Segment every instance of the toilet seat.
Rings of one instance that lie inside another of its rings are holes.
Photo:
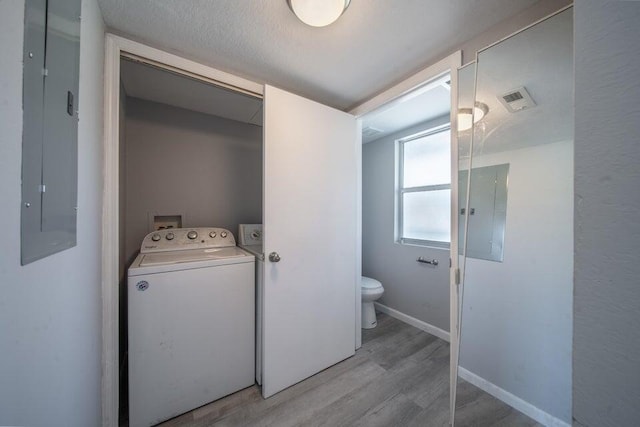
[[[369,291],[378,290],[383,288],[382,283],[377,280],[368,277],[362,276],[361,285],[362,291]]]

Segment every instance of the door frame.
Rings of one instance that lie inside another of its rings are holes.
[[[459,303],[458,286],[456,279],[459,267],[458,262],[458,145],[457,131],[458,89],[458,69],[462,64],[462,51],[459,50],[412,75],[403,81],[391,87],[349,111],[361,122],[363,116],[380,109],[389,107],[414,91],[423,87],[444,74],[450,73],[451,79],[451,110],[450,115],[451,131],[451,171],[452,175],[451,190],[451,228],[449,285],[450,291],[450,323],[449,327],[450,349],[450,419],[453,420],[454,402],[454,391],[457,379],[457,355],[459,351],[458,330],[458,317]],[[358,209],[359,213],[357,237],[361,240],[362,234],[362,147],[360,147],[358,170]],[[359,265],[361,265],[361,250],[357,253],[360,258]]]
[[[208,66],[108,32],[105,36],[104,83],[103,187],[102,230],[102,280],[101,284],[102,304],[102,360],[101,399],[102,427],[118,426],[119,396],[119,237],[119,145],[120,62],[121,56],[128,56],[149,64],[260,98],[263,98],[264,89],[263,85]]]
[[[264,89],[263,84],[246,79],[118,35],[107,33],[105,37],[104,80],[103,188],[102,227],[102,279],[101,283],[102,305],[102,352],[101,407],[103,427],[118,426],[119,404],[119,264],[119,173],[119,146],[120,56],[129,56],[146,63],[263,99]],[[457,68],[461,65],[462,57],[461,51],[457,51],[444,59],[416,73],[400,83],[386,90],[347,112],[359,118],[400,98],[446,72],[451,72],[452,101],[457,102]],[[362,184],[361,144],[357,144],[356,153],[358,163],[356,257],[356,284],[361,276]],[[457,210],[457,183],[452,183],[452,228],[451,254],[457,253],[457,215],[453,215]],[[457,317],[457,293],[454,283],[457,258],[452,256],[451,281],[451,325],[455,324]],[[361,307],[360,286],[356,286],[356,315],[355,348],[361,347]],[[452,138],[452,170],[457,170],[457,139],[453,132]],[[452,103],[451,124],[455,126],[457,106]],[[451,328],[451,343],[455,343],[455,328]],[[457,179],[454,173],[453,180]]]

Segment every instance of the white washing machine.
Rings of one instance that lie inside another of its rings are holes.
[[[263,235],[262,224],[240,224],[238,235],[238,246],[246,250],[254,255],[256,259],[255,284],[256,290],[256,362],[255,371],[256,375],[255,379],[258,384],[262,385],[262,344],[263,332],[262,328],[263,314],[262,308],[263,294],[264,258],[262,233]]]
[[[129,418],[131,427],[153,425],[254,384],[255,372],[255,257],[236,246],[233,233],[220,228],[165,229],[145,236],[139,255],[128,270]]]

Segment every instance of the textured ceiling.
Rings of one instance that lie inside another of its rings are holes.
[[[349,8],[337,22],[325,28],[312,28],[298,21],[283,0],[98,0],[106,23],[113,30],[158,47],[176,52],[223,70],[260,82],[268,83],[338,108],[347,109],[354,106],[448,53],[457,46],[534,4],[537,0],[352,0]]]

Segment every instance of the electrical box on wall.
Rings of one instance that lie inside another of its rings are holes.
[[[26,0],[23,63],[23,132],[22,165],[21,248],[21,263],[24,265],[76,245],[77,189],[77,151],[79,64],[80,44],[80,22],[81,0]]]

